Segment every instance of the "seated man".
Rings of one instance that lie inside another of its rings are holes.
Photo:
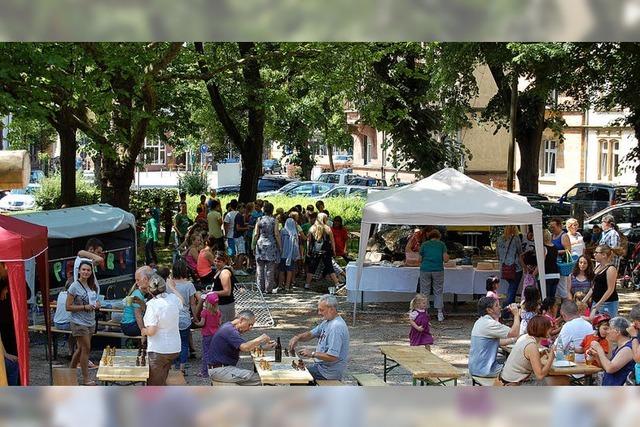
[[[511,328],[499,322],[501,311],[500,303],[497,299],[490,297],[481,297],[478,302],[478,313],[481,317],[476,321],[471,333],[471,341],[468,366],[471,375],[483,377],[496,377],[504,365],[504,359],[498,359],[498,348],[502,345],[514,344],[519,336],[520,322],[520,313],[517,304],[512,304],[508,307],[514,319],[513,324]]]
[[[561,351],[565,354],[569,349],[571,343],[574,349],[580,347],[583,340],[586,336],[593,334],[593,327],[591,323],[583,319],[578,312],[578,308],[575,302],[568,300],[562,303],[560,310],[560,314],[565,322],[555,343],[558,345],[557,351]],[[586,362],[584,354],[575,354],[575,362],[580,363]]]
[[[322,323],[310,331],[296,335],[289,341],[289,350],[294,351],[298,341],[306,342],[314,338],[319,338],[315,351],[303,349],[297,353],[302,356],[314,358],[316,362],[307,367],[315,380],[341,380],[346,368],[349,350],[349,332],[346,323],[338,313],[338,305],[336,297],[332,295],[323,295],[320,299],[318,305],[318,312],[324,319]]]
[[[9,386],[19,386],[19,369],[18,360],[17,356],[9,354],[5,352],[4,347],[2,343],[2,338],[0,335],[0,353],[4,355],[4,361],[7,378],[7,382]]]
[[[255,322],[255,314],[249,310],[242,310],[233,321],[225,323],[219,328],[213,337],[210,345],[211,351],[210,357],[209,374],[212,380],[220,382],[235,383],[239,385],[262,385],[259,375],[255,372],[237,367],[240,352],[250,352],[261,345],[266,349],[272,349],[276,344],[265,334],[247,342],[240,336],[250,330]]]

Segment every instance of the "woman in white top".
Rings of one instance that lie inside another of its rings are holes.
[[[179,355],[181,348],[181,341],[179,329],[179,317],[183,301],[179,293],[175,288],[171,289],[172,293],[166,293],[167,284],[160,276],[154,275],[150,280],[149,293],[154,297],[146,305],[146,311],[144,317],[144,327],[141,331],[143,336],[148,336],[148,345],[147,349],[149,373],[148,385],[166,385],[166,380],[172,363]]]
[[[579,225],[577,219],[571,218],[566,221],[567,233],[570,241],[571,247],[571,254],[575,259],[583,254],[585,249],[585,245],[583,237],[578,231]]]
[[[499,377],[499,381],[504,385],[510,386],[521,385],[538,385],[548,374],[555,357],[555,348],[551,349],[545,361],[543,361],[539,350],[540,344],[543,339],[547,338],[552,327],[550,319],[545,316],[539,315],[534,317],[528,322],[527,329],[527,334],[521,336],[517,341],[507,359],[503,369]]]

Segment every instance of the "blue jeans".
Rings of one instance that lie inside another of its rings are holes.
[[[7,376],[8,386],[20,386],[19,379],[19,367],[18,363],[11,360],[5,357],[4,362],[5,360],[5,367]]]
[[[179,369],[179,364],[185,365],[187,361],[189,356],[189,345],[190,327],[180,331],[181,346],[181,350],[178,357],[175,362],[175,367]]]
[[[610,302],[606,302],[601,305],[598,309],[597,311],[600,313],[608,313],[612,318],[618,316],[619,302],[620,301],[612,301]]]
[[[504,305],[505,307],[510,304],[515,302],[517,294],[517,291],[523,276],[523,271],[516,271],[516,277],[512,280],[507,280],[508,284],[507,296]]]
[[[324,380],[326,379],[319,371],[317,362],[309,365],[308,364],[307,368],[309,372],[315,380]]]

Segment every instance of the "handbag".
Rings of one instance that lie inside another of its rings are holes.
[[[510,265],[504,264],[502,264],[501,269],[501,275],[502,279],[507,280],[515,280],[516,276],[516,269],[515,264]],[[505,253],[505,257],[508,253],[511,245],[513,241],[513,237],[511,237],[509,244]]]

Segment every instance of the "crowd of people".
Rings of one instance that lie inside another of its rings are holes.
[[[278,208],[264,199],[244,204],[233,199],[225,207],[224,212],[215,190],[211,188],[209,197],[202,195],[196,210],[198,215],[193,219],[188,216],[185,192],[180,194],[179,211],[175,214],[171,227],[174,233],[174,260],[178,257],[184,258],[191,278],[199,288],[205,288],[215,282],[215,252],[220,251],[225,252],[236,275],[245,275],[255,271],[257,284],[264,294],[290,292],[297,277],[304,278],[304,287],[308,289],[314,280],[326,277],[338,288],[344,281],[344,271],[336,261],[338,257],[347,262],[351,260],[347,252],[348,233],[340,216],[331,217],[321,200],[304,208],[299,204],[286,209]],[[145,211],[147,218],[142,235],[145,251],[145,263],[154,268],[158,262],[156,249],[159,239],[159,208],[150,208]]]
[[[135,271],[135,283],[125,299],[121,324],[123,334],[133,337],[142,336],[147,350],[149,370],[148,385],[165,385],[171,367],[186,374],[185,368],[192,345],[191,329],[200,329],[202,336],[201,368],[198,376],[210,377],[216,381],[237,383],[243,385],[256,385],[261,383],[254,372],[236,366],[241,352],[248,352],[259,346],[265,349],[272,349],[276,342],[264,334],[253,340],[247,342],[240,336],[252,329],[256,315],[247,309],[236,314],[232,287],[236,282],[231,260],[226,251],[216,250],[215,237],[209,237],[207,246],[212,254],[211,286],[202,292],[198,291],[190,277],[188,263],[181,257],[177,257],[170,268],[146,265]],[[57,328],[70,330],[73,338],[70,348],[72,352],[71,368],[80,367],[85,386],[94,384],[89,375],[91,346],[91,339],[96,330],[96,313],[100,308],[100,289],[94,274],[94,266],[104,262],[104,244],[99,239],[89,239],[85,250],[79,252],[74,265],[74,272],[66,288],[59,297],[54,321]],[[299,341],[318,340],[315,351],[299,350],[299,356],[313,358],[315,362],[307,366],[315,379],[341,379],[346,366],[349,346],[349,332],[344,320],[339,316],[337,300],[333,295],[323,295],[317,309],[324,321],[311,331],[297,335],[290,341],[289,348],[293,351]],[[16,381],[17,367],[15,356],[7,352],[5,362],[12,381]],[[7,295],[3,287],[0,296]]]
[[[559,218],[551,220],[549,230],[543,230],[546,291],[547,298],[541,301],[541,296],[532,232],[522,238],[515,227],[506,227],[498,242],[497,254],[501,263],[502,278],[508,282],[507,297],[501,305],[497,292],[499,281],[497,277],[487,279],[487,295],[478,302],[479,318],[472,329],[469,368],[471,375],[482,377],[496,377],[501,385],[554,384],[566,382],[568,378],[548,376],[552,363],[568,354],[577,362],[588,362],[603,369],[601,385],[622,385],[626,382],[635,383],[634,364],[640,362],[640,328],[640,305],[633,306],[628,319],[618,315],[619,301],[616,286],[621,252],[621,237],[616,230],[613,216],[604,215],[600,234],[598,229],[587,243],[578,231],[578,222],[574,219],[567,220],[565,231]],[[506,359],[499,348],[514,345]],[[520,306],[514,305],[520,285],[522,289]],[[513,318],[511,328],[500,322]],[[546,349],[546,357],[542,357],[540,348]]]

